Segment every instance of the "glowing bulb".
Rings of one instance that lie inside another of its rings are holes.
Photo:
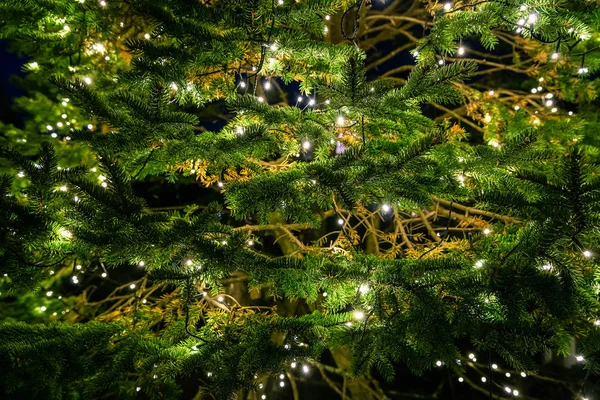
[[[493,90],[491,90],[488,92],[490,96],[493,96],[495,93],[495,91]]]
[[[446,11],[450,11],[452,7],[452,4],[449,2],[448,2],[444,4],[444,10]]]
[[[587,250],[583,251],[583,253],[584,257],[589,258],[593,255],[591,251]]]
[[[520,374],[522,377],[526,377],[526,373],[525,372],[521,372]]]
[[[340,217],[337,221],[339,225],[343,225],[344,224],[344,220],[341,218]]]
[[[302,144],[303,149],[306,151],[310,149],[311,147],[311,143],[308,141],[304,141]]]
[[[246,85],[245,81],[241,81],[239,85],[241,88],[245,88],[246,86]]]
[[[138,266],[142,267],[145,266],[145,262],[143,261],[139,261],[138,264]]]
[[[441,363],[443,362],[438,360],[436,363],[436,364],[438,367],[442,366],[443,363]]]
[[[353,315],[354,319],[359,320],[361,320],[365,318],[365,316],[364,312],[360,311],[355,311]]]
[[[461,46],[461,47],[458,48],[458,55],[462,56],[463,55],[465,54],[465,48]]]
[[[553,60],[557,60],[559,57],[560,56],[558,52],[553,52],[555,53],[552,53],[551,57]]]
[[[507,378],[510,378],[511,374],[508,372],[506,372],[505,375]]]
[[[223,302],[224,301],[224,297],[222,296],[220,296],[216,299],[220,302]]]
[[[290,364],[291,368],[295,368],[297,365],[297,363],[295,362],[293,362]]]
[[[364,284],[362,284],[361,286],[360,284],[359,291],[362,295],[363,294],[367,293],[369,290],[370,289],[368,285]]]
[[[271,89],[271,85],[270,81],[266,81],[268,82],[265,82],[264,86],[265,90],[269,90]]]
[[[191,266],[193,262],[191,261],[193,260],[188,259],[187,261],[186,259],[186,264],[187,266]]]
[[[387,204],[383,204],[381,208],[382,208],[382,211],[386,213],[390,211],[391,209],[392,208],[388,205]]]
[[[459,376],[458,380],[460,383],[464,382],[464,378],[460,377]]]
[[[64,237],[71,237],[72,235],[73,234],[69,231],[63,228],[62,227],[59,231],[59,234]]]
[[[471,359],[475,358],[475,355],[472,353],[471,352],[468,356],[469,359]]]
[[[47,307],[46,309],[46,306],[41,306],[40,309],[42,312],[46,311]]]
[[[584,357],[582,356],[576,356],[576,360],[579,362],[583,362],[584,361]]]
[[[506,387],[504,388],[507,393],[511,393],[512,391],[512,389],[508,387]]]
[[[52,296],[53,292],[51,291],[47,291],[46,294],[47,298],[48,297]]]
[[[487,378],[486,377],[482,377],[481,380],[484,384],[487,380]]]
[[[129,284],[131,285],[129,286],[131,290],[132,288],[132,290],[136,288],[136,285],[134,284]]]
[[[482,261],[484,260],[479,260],[475,263],[475,267],[478,268],[484,267],[483,266],[484,262]]]
[[[102,278],[106,278],[107,277],[107,273],[103,272],[101,275]]]
[[[496,364],[491,364],[493,365],[491,366],[493,370],[494,368],[494,370],[498,368],[498,365]]]
[[[340,114],[337,118],[336,123],[339,126],[343,126],[345,123],[345,118],[341,115]]]
[[[223,187],[223,182],[219,181],[217,184],[218,187]]]
[[[152,37],[151,36],[149,33],[145,33],[144,36],[145,39],[148,40]]]
[[[308,373],[309,371],[309,367],[307,365],[303,365],[303,367],[302,368],[304,373]]]
[[[489,235],[491,232],[492,231],[488,228],[485,228],[483,231],[483,232],[485,235]]]
[[[537,22],[538,16],[537,18],[537,14],[533,13],[531,14],[530,14],[528,18],[528,22],[532,24],[536,22]]]
[[[102,0],[100,1],[100,5],[103,7],[105,7],[107,5],[106,1]]]
[[[87,77],[84,77],[83,79],[86,84],[89,85],[93,82],[92,81],[91,78]]]

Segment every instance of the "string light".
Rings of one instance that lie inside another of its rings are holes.
[[[583,362],[585,360],[584,357],[579,355],[580,356],[576,356],[576,360],[579,362]]]
[[[307,365],[303,365],[302,369],[305,374],[309,373],[310,370],[308,366]]]
[[[359,320],[361,320],[365,318],[365,316],[364,312],[360,311],[355,311],[353,315],[354,319]]]
[[[134,289],[136,288],[136,285],[132,283],[132,284],[129,285],[129,288],[133,290]]]
[[[587,258],[593,257],[591,256],[593,255],[591,251],[587,250],[583,251],[583,256]]]
[[[270,90],[271,88],[271,83],[270,81],[266,81],[264,85],[265,90]]]
[[[381,208],[383,212],[387,213],[388,212],[392,209],[391,208],[388,204],[383,204]]]
[[[337,118],[336,120],[336,124],[339,126],[343,126],[345,124],[345,120],[344,116],[340,114]]]
[[[362,284],[361,286],[360,284],[359,291],[362,295],[363,294],[367,293],[370,289],[368,285],[364,284]]]
[[[452,7],[452,4],[449,2],[448,2],[443,5],[445,6],[443,6],[445,11],[450,11]]]
[[[303,149],[306,151],[308,151],[311,147],[311,143],[308,141],[304,141],[302,144]]]

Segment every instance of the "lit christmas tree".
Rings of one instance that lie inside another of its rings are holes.
[[[373,1],[363,0],[4,0],[0,5],[0,39],[24,60],[23,76],[16,81],[27,93],[13,102],[27,116],[20,126],[0,122],[0,357],[2,398],[309,399],[466,398],[597,399],[595,383],[600,361],[600,273],[600,145],[595,101],[600,67],[600,2],[593,0]]]

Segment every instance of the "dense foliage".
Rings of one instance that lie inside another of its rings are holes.
[[[443,367],[452,381],[495,398],[524,394],[529,398],[545,398],[508,378],[537,372],[544,353],[576,360],[579,373],[572,383],[545,377],[578,398],[586,397],[586,381],[597,372],[600,353],[598,253],[600,249],[600,166],[595,105],[600,3],[584,0],[533,1],[397,2],[382,5],[363,0],[138,0],[134,2],[82,0],[4,0],[0,5],[0,37],[27,60],[20,84],[29,91],[14,103],[29,116],[21,128],[2,123],[0,194],[0,386],[8,398],[232,398],[298,395],[318,374],[341,398],[389,398],[398,392],[376,382],[397,380],[399,371],[420,374]],[[447,395],[445,385],[430,396]],[[426,396],[409,387],[407,396]]]

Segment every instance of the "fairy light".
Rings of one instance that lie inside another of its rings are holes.
[[[100,6],[105,7],[106,7],[107,4],[106,1],[102,0],[100,2]]]
[[[72,237],[72,233],[69,231],[63,228],[62,227],[59,231],[60,236],[67,238]]]
[[[80,265],[76,265],[76,267],[74,267],[78,270],[81,270],[82,268],[82,266]]]
[[[579,355],[580,356],[576,356],[576,360],[579,362],[581,362],[585,361],[585,358],[583,356]]]
[[[264,89],[266,90],[270,90],[272,85],[271,86],[271,82],[270,81],[266,81],[264,85]]]
[[[29,63],[29,67],[32,69],[39,69],[39,65],[38,63],[34,61],[34,62]]]
[[[307,365],[303,365],[302,369],[305,374],[309,373],[310,370],[308,366]]]
[[[311,147],[311,143],[308,141],[304,141],[302,144],[303,149],[306,151],[308,151]]]
[[[589,258],[593,255],[591,251],[587,250],[585,250],[584,252],[583,250],[583,255],[585,258]]]
[[[525,372],[522,372],[520,373],[521,377],[525,378],[527,376]]]
[[[484,263],[484,261],[483,260],[479,260],[475,263],[474,267],[476,268],[480,268],[483,267]]]
[[[247,243],[247,245],[251,247],[252,246],[254,245],[254,241],[253,240],[249,240]]]
[[[474,359],[475,357],[476,356],[472,353],[471,352],[468,356],[469,359]]]
[[[71,278],[73,283],[76,284],[80,283],[79,282],[78,277],[76,276],[74,276]]]
[[[353,315],[354,319],[358,320],[362,320],[366,317],[365,316],[364,312],[360,311],[355,311]]]
[[[483,232],[485,235],[489,235],[491,232],[492,231],[488,228],[485,228],[483,231]]]
[[[145,262],[143,261],[139,261],[138,264],[138,266],[143,267],[145,266]]]
[[[220,302],[223,302],[224,301],[224,297],[222,296],[218,296],[217,300]]]
[[[193,261],[189,259],[187,261],[186,259],[186,264],[187,266],[191,266],[193,263]]]
[[[442,361],[438,360],[437,362],[436,360],[436,366],[441,367],[443,365]]]
[[[45,306],[41,306],[40,309],[43,313],[44,312],[47,310],[47,307]]]
[[[487,380],[487,378],[485,377],[481,377],[481,380],[484,384]]]
[[[22,171],[21,171],[16,175],[21,178],[25,176],[25,173]]]
[[[508,379],[509,378],[511,377],[511,374],[508,372],[506,372],[505,375]]]
[[[464,378],[460,377],[459,376],[458,380],[461,384],[462,383],[464,382]]]
[[[383,204],[381,208],[383,212],[387,213],[388,212],[392,209],[391,208],[388,204]]]
[[[497,368],[498,370],[498,365],[497,364],[493,364],[491,365],[492,369],[496,370]]]
[[[337,221],[337,222],[339,225],[343,225],[344,224],[344,220],[341,218],[340,217]]]
[[[218,180],[217,185],[218,187],[222,188],[223,186],[223,182],[219,181]]]
[[[463,56],[465,53],[465,48],[461,46],[461,47],[458,48],[458,54],[459,56]]]
[[[538,17],[536,13],[533,13],[528,16],[528,22],[531,24],[533,24],[538,21]]]
[[[145,33],[144,36],[145,39],[148,40],[152,37],[151,36],[149,33]]]
[[[52,291],[47,291],[46,294],[47,297],[51,297],[53,293]]]
[[[359,288],[359,292],[362,294],[366,294],[370,289],[368,285],[364,284],[361,284]]]
[[[134,289],[136,288],[136,285],[132,283],[132,284],[129,285],[129,288],[133,290]]]
[[[553,60],[557,60],[560,56],[561,55],[557,52],[553,52],[551,56],[552,61]]]
[[[297,364],[296,362],[292,362],[290,365],[290,366],[292,369],[296,368]]]
[[[443,5],[445,6],[443,6],[445,11],[450,11],[452,7],[452,4],[449,2],[448,2]]]
[[[104,271],[101,275],[102,278],[106,278],[107,277],[107,273],[105,272]]]
[[[339,126],[343,126],[345,124],[345,120],[344,116],[340,114],[337,118],[336,120],[336,124]]]

